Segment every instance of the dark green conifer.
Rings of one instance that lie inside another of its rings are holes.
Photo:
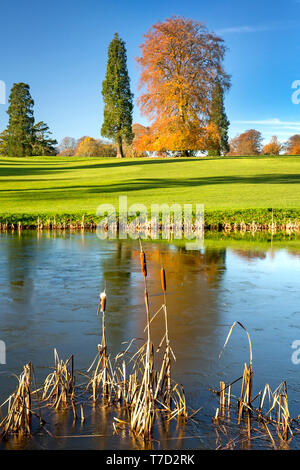
[[[9,98],[9,105],[8,109],[9,121],[7,130],[8,132],[8,155],[16,157],[21,157],[31,155],[33,140],[33,134],[32,130],[34,123],[33,108],[34,102],[30,94],[30,86],[24,83],[15,83],[12,88]]]
[[[104,121],[101,130],[101,135],[114,141],[117,148],[117,157],[124,157],[122,144],[125,140],[129,145],[133,140],[132,125],[133,97],[130,88],[130,80],[128,75],[126,50],[124,41],[120,39],[116,32],[109,46],[108,53],[108,57],[106,75],[102,85],[102,94],[104,102]]]
[[[208,156],[218,156],[226,154],[229,150],[228,137],[228,130],[230,123],[228,119],[225,111],[224,102],[224,91],[219,81],[217,79],[213,88],[212,97],[212,101],[211,106],[210,117],[209,122],[215,124],[218,130],[220,138],[219,143],[214,145],[208,149]]]

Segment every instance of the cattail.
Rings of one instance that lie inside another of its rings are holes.
[[[166,291],[166,276],[164,268],[161,268],[161,281],[162,289],[165,293]]]
[[[145,304],[148,305],[149,305],[149,300],[148,293],[147,289],[145,289],[144,294]]]
[[[103,313],[105,312],[106,304],[106,295],[105,291],[100,294],[101,311]]]
[[[144,252],[142,250],[140,253],[141,269],[144,277],[146,278],[147,276],[147,271],[146,256]]]

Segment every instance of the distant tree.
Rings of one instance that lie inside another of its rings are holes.
[[[28,84],[22,83],[15,83],[12,87],[8,102],[9,102],[8,112],[9,118],[9,122],[7,130],[8,132],[8,153],[10,156],[21,157],[32,154],[33,134],[32,130],[34,123],[33,108],[34,102],[30,94],[30,88]]]
[[[0,155],[5,156],[9,155],[8,154],[8,132],[6,129],[1,133],[0,134]]]
[[[286,154],[291,155],[300,155],[300,134],[295,134],[289,138],[285,145]]]
[[[84,157],[116,157],[116,149],[114,145],[110,143],[95,139],[90,137],[86,137],[83,141],[82,140],[77,148],[75,155]]]
[[[86,157],[97,156],[95,155],[96,151],[96,140],[90,137],[86,137],[79,145],[76,151],[76,156],[88,156]]]
[[[230,123],[228,119],[225,111],[224,102],[224,91],[222,86],[219,80],[216,80],[213,88],[212,95],[212,99],[209,120],[209,124],[214,124],[219,135],[219,139],[215,139],[211,143],[207,148],[209,156],[218,156],[223,155],[229,152],[228,134],[228,130]]]
[[[76,139],[71,137],[64,137],[61,142],[58,148],[59,152],[59,155],[71,156],[74,155],[74,151],[77,143]]]
[[[230,155],[259,155],[262,150],[262,139],[263,141],[262,135],[258,130],[250,129],[241,134],[230,141]]]
[[[105,79],[102,85],[102,94],[104,102],[104,121],[101,130],[101,135],[113,140],[117,147],[117,157],[124,157],[122,145],[124,141],[131,145],[133,139],[132,128],[133,94],[130,89],[130,80],[128,75],[126,50],[124,41],[120,39],[116,32],[109,46],[107,67]]]
[[[278,140],[277,136],[272,136],[272,137],[269,143],[264,146],[263,153],[265,155],[279,155],[283,147],[283,146]]]
[[[229,85],[229,78],[224,69],[223,64],[226,48],[222,39],[216,35],[209,32],[203,23],[177,16],[173,16],[162,22],[158,22],[153,25],[145,36],[144,42],[141,46],[141,56],[137,60],[141,67],[140,86],[143,90],[139,100],[141,110],[151,121],[151,127],[147,135],[142,140],[147,150],[162,152],[168,151],[175,152],[180,155],[191,156],[196,151],[205,149],[207,128],[211,104],[213,86],[217,78],[223,89],[227,89]]]
[[[32,129],[33,137],[32,151],[31,153],[32,155],[41,156],[47,155],[50,156],[57,154],[57,150],[55,146],[57,145],[57,141],[51,138],[52,133],[51,133],[47,124],[41,121],[34,125]]]
[[[100,155],[100,156],[105,157],[116,157],[117,155],[117,153],[116,146],[109,142],[107,142],[99,140],[98,143],[98,147]]]
[[[146,151],[144,150],[143,145],[139,145],[141,137],[142,138],[148,132],[149,128],[137,123],[132,124],[132,133],[134,134],[134,138],[131,144],[124,143],[123,147],[124,155],[127,157],[146,157],[147,155]]]
[[[75,148],[74,149],[74,153],[72,154],[76,155],[78,151],[80,144],[87,138],[89,137],[85,135],[86,136],[83,136],[78,139],[77,139]]]

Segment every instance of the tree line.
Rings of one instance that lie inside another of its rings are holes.
[[[263,137],[261,133],[253,128],[242,133],[229,141],[229,148],[228,155],[238,155],[242,156],[249,155],[277,155],[281,154],[292,155],[300,155],[300,135],[298,134],[291,136],[286,143],[281,143],[275,135],[271,137],[270,142],[264,145],[263,144]]]
[[[92,156],[113,157],[117,157],[117,149],[115,144],[108,140],[97,139],[87,136],[82,136],[81,138],[77,139],[70,137],[64,137],[57,149],[59,156],[80,156],[87,157]],[[147,152],[139,152],[135,150],[134,145],[123,140],[122,145],[122,153],[124,157],[147,157]],[[146,127],[139,124],[132,124],[132,132],[135,139],[144,132],[146,131]]]

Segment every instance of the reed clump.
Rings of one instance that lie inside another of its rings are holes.
[[[32,404],[32,397],[33,393],[32,388],[32,381],[34,372],[31,362],[25,365],[22,373],[18,378],[18,384],[14,393],[8,397],[8,399],[0,406],[1,414],[4,407],[7,406],[7,413],[0,423],[1,437],[5,439],[12,435],[18,435],[25,436],[31,434],[32,417],[37,415],[42,425],[42,419],[33,411]]]
[[[131,346],[136,343],[136,339],[132,339],[125,351],[118,354],[112,364],[108,354],[105,322],[106,296],[105,290],[100,296],[97,314],[102,313],[102,338],[101,345],[98,345],[98,354],[89,371],[94,367],[88,386],[92,391],[93,402],[102,401],[107,405],[118,405],[125,409],[128,417],[127,422],[116,418],[115,426],[116,430],[126,424],[135,435],[142,438],[146,441],[150,440],[157,412],[165,419],[170,420],[176,418],[187,419],[187,406],[183,387],[173,381],[171,375],[171,361],[176,359],[170,343],[168,323],[168,315],[166,297],[167,286],[165,269],[161,267],[161,285],[164,302],[155,314],[151,316],[147,280],[148,272],[146,255],[140,242],[140,259],[141,271],[144,281],[145,324],[146,341],[139,347],[135,353],[131,353]],[[163,313],[165,332],[156,350],[151,337],[151,322],[157,317],[159,313]],[[165,345],[163,357],[159,369],[155,369],[155,354]]]
[[[101,344],[98,344],[98,352],[97,356],[89,370],[90,372],[95,362],[96,365],[93,371],[92,377],[89,382],[87,388],[92,388],[92,397],[94,403],[98,400],[104,399],[106,403],[113,403],[113,393],[114,387],[113,380],[110,378],[115,374],[113,373],[107,349],[106,329],[105,320],[106,304],[107,298],[105,290],[100,293],[97,315],[102,314],[102,337]]]
[[[74,376],[74,358],[72,354],[66,361],[60,360],[56,349],[54,349],[54,371],[47,376],[42,387],[42,400],[46,401],[49,405],[57,410],[60,408],[65,409],[70,405],[74,408],[74,387],[75,383]]]
[[[129,423],[131,430],[146,440],[150,439],[157,411],[164,413],[164,418],[170,420],[176,417],[180,417],[187,418],[187,410],[184,389],[172,381],[171,372],[171,354],[176,361],[176,359],[171,347],[170,343],[168,323],[168,315],[166,297],[166,274],[163,266],[161,269],[161,286],[163,294],[164,302],[158,311],[151,317],[150,313],[149,296],[147,282],[147,266],[146,255],[140,242],[140,254],[141,270],[144,280],[144,296],[146,315],[146,323],[145,330],[147,333],[147,341],[139,350],[135,357],[135,373],[131,377],[129,390],[132,390],[132,383],[134,386],[134,397],[129,408]],[[165,343],[165,350],[161,365],[158,371],[154,369],[155,357],[155,349],[151,337],[151,324],[154,319],[160,312],[163,312],[165,332],[161,341],[157,349],[158,351]]]
[[[125,412],[126,419],[122,420],[115,417],[114,427],[116,431],[121,428],[128,427],[132,435],[146,443],[151,441],[153,429],[157,417],[165,423],[175,419],[185,422],[188,417],[186,399],[183,387],[172,379],[172,365],[176,358],[171,346],[167,301],[167,282],[165,268],[161,267],[160,275],[163,300],[161,307],[153,314],[151,313],[147,280],[148,272],[146,255],[140,243],[140,255],[141,271],[144,281],[145,327],[146,338],[142,345],[137,348],[136,353],[130,350],[137,340],[133,338],[126,349],[111,360],[109,355],[107,342],[106,321],[107,297],[105,288],[99,297],[97,315],[102,317],[102,334],[96,357],[85,375],[86,379],[86,383],[79,385],[75,385],[74,371],[74,359],[73,354],[65,360],[60,359],[54,348],[54,367],[44,381],[40,389],[32,391],[31,384],[32,365],[24,366],[24,371],[19,380],[19,385],[16,391],[8,400],[8,414],[2,421],[3,435],[19,431],[23,433],[31,434],[31,419],[33,411],[31,404],[33,395],[38,405],[50,408],[54,410],[73,410],[74,421],[78,418],[76,406],[79,402],[80,409],[81,423],[84,423],[85,418],[83,410],[82,399],[92,401],[93,407],[97,404],[108,406],[116,406]],[[151,335],[151,324],[159,315],[162,317],[164,330],[160,343],[155,348]],[[92,394],[88,395],[91,390]]]
[[[273,447],[277,449],[275,439],[277,438],[282,442],[288,442],[294,435],[292,428],[298,421],[299,417],[294,419],[290,418],[287,388],[286,382],[282,382],[273,392],[267,383],[264,388],[253,396],[253,373],[252,346],[250,336],[245,327],[239,322],[234,322],[230,329],[220,356],[227,344],[234,327],[238,325],[245,331],[248,337],[250,354],[250,359],[248,364],[244,363],[243,375],[227,385],[221,380],[219,390],[213,390],[219,397],[219,406],[216,411],[213,421],[218,425],[222,422],[224,427],[225,421],[225,417],[230,421],[232,412],[239,426],[242,422],[246,423],[247,435],[250,440],[253,427],[253,423],[259,423],[267,436],[271,441]],[[232,386],[241,381],[241,388],[238,396],[232,395]],[[259,398],[259,404],[256,403]]]

